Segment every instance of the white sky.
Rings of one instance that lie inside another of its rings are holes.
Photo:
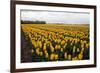
[[[46,23],[58,23],[71,24],[89,24],[90,14],[88,13],[83,13],[77,12],[79,13],[73,12],[61,12],[57,11],[59,12],[55,11],[57,12],[51,11],[34,11],[30,10],[29,12],[29,10],[25,11],[27,10],[22,10],[21,13],[21,20],[28,20],[33,21],[31,20],[35,21],[38,20],[42,21],[46,21]]]

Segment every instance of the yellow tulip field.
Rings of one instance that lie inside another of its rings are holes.
[[[90,58],[90,51],[89,53],[90,48],[88,47],[90,47],[89,36],[90,36],[89,31],[89,25],[87,24],[21,24],[21,53],[22,57],[21,58],[21,62],[40,62],[57,61],[69,61],[82,60],[86,60]]]

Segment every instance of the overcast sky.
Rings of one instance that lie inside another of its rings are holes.
[[[57,12],[53,11],[31,11],[27,10],[29,11],[23,10],[21,12],[21,20],[22,20],[26,21],[24,20],[34,21],[38,20],[42,21],[46,21],[46,23],[58,23],[71,24],[89,24],[90,14],[88,13],[83,13],[77,12],[79,13],[73,12],[65,12],[61,11],[63,12],[57,11],[59,12],[55,11]]]

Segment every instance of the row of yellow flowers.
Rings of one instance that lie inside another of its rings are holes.
[[[53,61],[57,60],[55,61],[62,60],[80,60],[89,59],[89,36],[88,27],[86,26],[72,25],[74,26],[70,25],[58,25],[37,24],[39,25],[35,24],[22,24],[22,29],[25,35],[25,39],[27,40],[29,38],[33,46],[31,53],[32,53],[32,61]]]

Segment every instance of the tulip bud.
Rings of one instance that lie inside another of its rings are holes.
[[[71,55],[69,53],[68,58],[68,60],[71,60]]]

